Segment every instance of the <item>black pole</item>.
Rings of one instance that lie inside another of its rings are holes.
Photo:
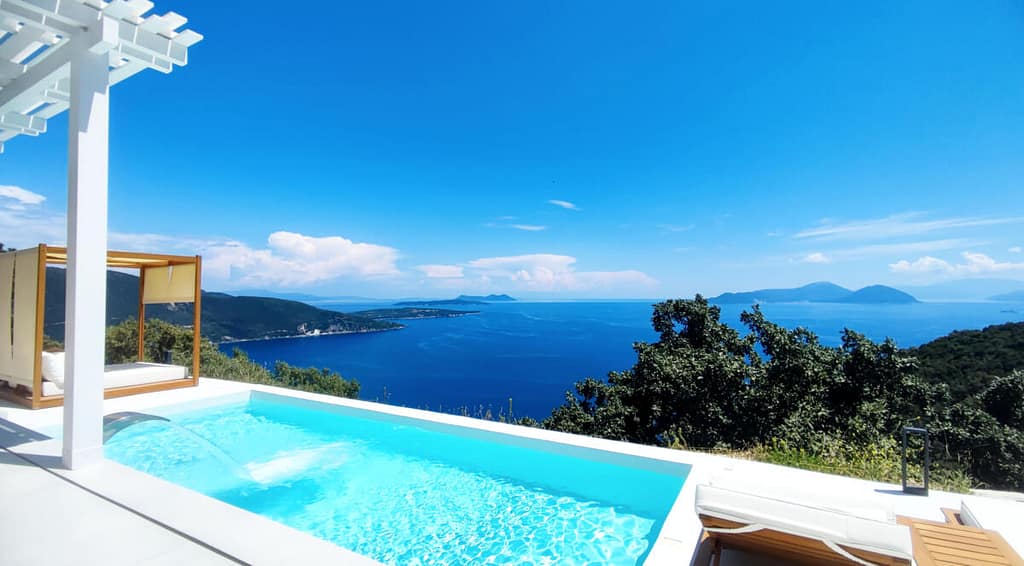
[[[901,465],[902,489],[904,493],[910,494],[927,496],[929,491],[930,475],[930,437],[927,429],[918,427],[908,427],[903,427],[902,434]],[[923,486],[908,486],[908,438],[909,434],[914,434],[923,436],[924,447],[923,470]]]

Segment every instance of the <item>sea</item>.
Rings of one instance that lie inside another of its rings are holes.
[[[399,321],[407,327],[397,331],[264,340],[221,344],[222,351],[241,348],[255,361],[270,366],[278,359],[300,367],[328,368],[361,383],[360,398],[415,408],[496,418],[504,416],[543,418],[561,403],[575,382],[587,377],[604,378],[609,372],[629,369],[635,361],[633,343],[658,339],[650,324],[653,301],[508,302],[464,307],[480,313],[461,317]],[[850,328],[879,341],[891,336],[902,347],[916,346],[952,332],[1008,322],[1024,321],[1024,303],[921,303],[901,305],[858,305],[811,303],[779,303],[760,306],[768,319],[791,329],[802,325],[816,333],[824,344],[838,346],[843,328]],[[381,303],[315,303],[318,307],[344,312],[384,307]],[[749,306],[721,305],[723,321],[745,332],[738,317]]]

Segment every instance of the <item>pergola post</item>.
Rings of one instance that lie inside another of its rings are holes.
[[[108,177],[108,88],[148,68],[167,73],[187,63],[189,48],[201,40],[202,35],[182,27],[188,20],[178,13],[147,14],[154,7],[151,1],[39,0],[0,0],[0,84],[0,154],[14,137],[44,134],[48,120],[69,109],[66,321],[63,461],[67,468],[80,468],[102,460],[102,423],[104,383]],[[41,375],[33,378],[33,404],[40,404]],[[40,271],[40,281],[45,282],[45,271]]]
[[[106,309],[106,264],[108,201],[108,97],[109,57],[106,50],[94,49],[73,54],[71,59],[68,164],[67,267],[65,348],[66,354],[63,432],[63,463],[69,470],[86,467],[101,460],[103,455],[102,428],[103,416]],[[104,26],[105,17],[97,25]]]

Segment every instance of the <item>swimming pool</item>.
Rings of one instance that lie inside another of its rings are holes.
[[[638,564],[646,557],[689,473],[688,465],[625,455],[254,391],[248,399],[191,410],[149,411],[169,417],[172,423],[149,421],[129,427],[112,438],[104,449],[108,458],[267,517],[382,562],[392,564],[589,564]]]

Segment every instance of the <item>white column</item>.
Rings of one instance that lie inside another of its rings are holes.
[[[63,463],[69,469],[83,468],[100,461],[103,456],[102,424],[106,313],[106,264],[108,201],[108,53],[82,50],[71,58],[68,164],[68,178],[66,322],[66,353],[63,437]]]

